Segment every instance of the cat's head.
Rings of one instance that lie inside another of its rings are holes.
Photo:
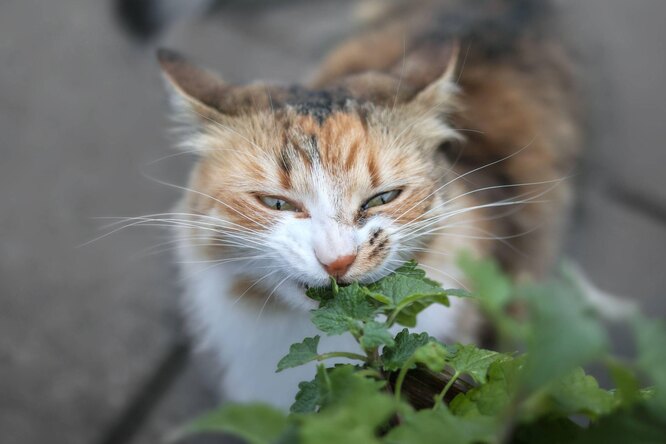
[[[440,78],[420,89],[400,81],[400,77],[374,73],[348,77],[324,90],[264,85],[232,86],[207,71],[197,68],[173,52],[161,51],[159,59],[172,94],[177,116],[185,131],[182,144],[200,155],[187,194],[188,241],[212,261],[277,289],[276,296],[298,305],[291,295],[298,288],[326,285],[332,275],[340,282],[373,281],[399,267],[402,262],[414,256],[444,212],[456,208],[451,187],[441,187],[454,176],[438,148],[459,136],[445,121],[455,102],[454,61]]]

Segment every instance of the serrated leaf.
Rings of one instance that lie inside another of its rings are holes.
[[[366,350],[384,346],[393,346],[395,342],[391,333],[384,324],[374,321],[368,321],[363,328],[363,335],[360,341],[361,346]]]
[[[516,393],[516,389],[520,380],[525,358],[522,357],[496,361],[488,367],[487,382],[470,390],[464,394],[460,394],[454,398],[449,407],[456,416],[468,417],[481,415],[486,416],[495,416],[503,412]]]
[[[378,392],[386,385],[385,381],[380,381],[356,374],[360,368],[347,364],[339,364],[332,368],[326,368],[322,365],[318,365],[316,376],[312,381],[300,383],[296,399],[289,410],[295,413],[307,413],[316,411],[319,407],[323,407],[345,403],[349,397],[358,392],[368,393],[373,392]]]
[[[308,297],[321,303],[329,300],[333,298],[334,296],[333,288],[329,287],[313,287],[306,290],[306,294]]]
[[[279,372],[285,369],[299,366],[317,359],[318,355],[317,349],[319,344],[320,336],[316,336],[311,338],[306,338],[300,343],[292,344],[290,347],[289,353],[279,361],[276,372]]]
[[[377,442],[376,431],[378,427],[385,424],[397,408],[394,400],[382,391],[385,382],[366,377],[357,373],[358,369],[350,365],[339,365],[332,369],[325,370],[321,369],[317,374],[316,383],[319,390],[319,403],[321,407],[318,414],[299,417],[300,425],[300,440],[302,444],[314,443],[318,444],[337,443],[343,442],[347,444],[358,443],[372,443]]]
[[[326,389],[324,406],[341,403],[345,402],[349,397],[353,397],[358,393],[365,393],[367,394],[380,391],[386,385],[386,381],[381,381],[368,377],[360,375],[356,372],[360,369],[351,365],[338,365],[332,369],[329,369],[325,374],[327,379],[325,385]]]
[[[354,319],[350,317],[337,307],[324,307],[312,311],[311,322],[321,331],[330,335],[339,335],[347,332],[351,330],[357,330],[361,328]]]
[[[225,406],[217,410],[202,416],[192,422],[180,433],[173,439],[178,440],[188,435],[198,433],[228,433],[244,440],[251,444],[269,444],[277,440],[286,430],[288,426],[288,419],[282,411],[264,404],[251,403],[242,405],[234,404]]]
[[[290,410],[293,413],[308,413],[315,412],[317,407],[321,403],[319,381],[316,377],[314,380],[306,382],[300,382],[298,386],[299,390],[296,395],[294,403],[291,405]]]
[[[410,359],[417,349],[431,341],[431,339],[427,333],[415,334],[411,333],[406,329],[404,329],[396,335],[394,346],[384,348],[382,356],[383,368],[388,371],[396,371],[402,368],[405,363]]]
[[[506,360],[509,356],[496,352],[479,348],[474,345],[471,344],[467,345],[459,345],[454,348],[448,359],[448,364],[452,367],[454,371],[463,374],[469,374],[478,384],[485,383],[488,370],[491,364],[500,360]]]
[[[424,271],[417,268],[415,262],[410,261],[398,269],[392,274],[365,288],[366,293],[372,298],[383,304],[382,312],[394,318],[399,324],[410,326],[415,325],[417,315],[431,304],[438,303],[445,305],[449,305],[447,294],[440,284],[427,278]]]
[[[591,419],[596,419],[603,415],[610,413],[615,407],[617,403],[612,393],[599,387],[597,381],[591,376],[586,374],[582,368],[577,368],[564,377],[560,378],[541,390],[537,397],[533,397],[532,402],[525,406],[525,419],[533,420],[539,417],[547,417],[554,418],[558,417],[565,418],[575,415],[584,415]]]
[[[361,290],[361,288],[358,283],[354,283],[348,286],[339,288],[337,293],[334,298],[327,300],[325,304],[317,309],[312,311],[312,322],[322,331],[330,335],[336,335],[351,331],[356,333],[360,332],[362,322],[371,321],[375,316],[378,310],[368,299],[365,292]]]
[[[370,444],[379,443],[378,434],[379,429],[385,425],[397,409],[392,398],[385,394],[376,391],[367,393],[357,393],[346,400],[345,404],[322,410],[317,415],[309,415],[302,420],[299,437],[300,444]]]
[[[413,357],[416,362],[424,365],[433,372],[439,372],[445,369],[449,352],[441,343],[435,341],[431,341],[426,344],[421,346],[414,352]]]
[[[453,416],[445,407],[437,410],[423,410],[406,415],[402,424],[394,429],[384,438],[384,442],[390,444],[465,444],[488,443],[496,442],[495,437],[496,425],[494,419],[481,416],[465,418]]]

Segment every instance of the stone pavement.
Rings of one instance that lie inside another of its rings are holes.
[[[107,2],[80,0],[5,0],[0,7],[0,214],[0,441],[4,444],[157,443],[168,429],[215,404],[202,382],[206,370],[193,366],[183,343],[176,307],[177,286],[168,254],[156,255],[144,250],[161,241],[166,234],[134,229],[80,247],[102,233],[100,216],[127,216],[166,211],[179,193],[150,179],[183,184],[191,160],[180,156],[152,163],[170,153],[167,132],[166,104],[151,45],[140,46],[128,40],[114,23]],[[666,59],[663,54],[665,3],[661,0],[625,1],[621,0],[561,0],[573,40],[581,41],[583,58],[590,61],[589,90],[594,99],[593,136],[580,176],[581,198],[568,249],[604,290],[637,298],[652,315],[665,317],[666,307],[661,291],[666,285],[666,184],[662,171],[666,161],[662,132],[666,106]],[[287,81],[307,78],[323,53],[350,28],[348,2],[328,0],[319,2],[296,2],[280,7],[220,11],[217,15],[179,26],[158,43],[185,51],[236,82],[259,78]]]

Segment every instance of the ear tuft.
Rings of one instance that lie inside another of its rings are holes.
[[[185,62],[185,58],[179,53],[173,50],[165,48],[159,48],[156,52],[157,59],[160,65],[163,69],[167,70],[169,65],[181,62]]]
[[[451,44],[449,58],[443,73],[435,80],[428,85],[414,98],[413,102],[419,106],[426,107],[434,111],[450,109],[455,106],[454,100],[458,89],[456,83],[456,75],[458,71],[458,63],[460,51],[460,44],[456,41]]]

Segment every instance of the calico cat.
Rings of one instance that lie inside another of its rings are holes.
[[[373,281],[393,271],[408,259],[416,259],[432,278],[451,288],[465,285],[455,261],[460,250],[497,258],[513,276],[542,276],[553,263],[571,195],[566,179],[576,157],[580,140],[572,68],[563,48],[552,38],[544,2],[485,0],[419,1],[389,3],[360,34],[352,37],[325,60],[316,79],[307,86],[280,86],[268,84],[231,85],[171,51],[161,50],[158,55],[182,129],[182,147],[200,154],[184,197],[167,221],[177,227],[178,251],[185,283],[183,302],[199,347],[213,353],[222,371],[220,387],[225,397],[240,401],[263,400],[285,408],[291,404],[299,381],[312,379],[313,366],[275,373],[275,365],[292,344],[316,333],[308,318],[314,302],[305,296],[306,287],[327,285],[331,276],[343,283]],[[456,299],[450,308],[431,307],[420,315],[417,329],[447,341],[478,341],[482,323],[473,306]],[[322,338],[321,350],[350,348],[355,345],[344,337]]]

